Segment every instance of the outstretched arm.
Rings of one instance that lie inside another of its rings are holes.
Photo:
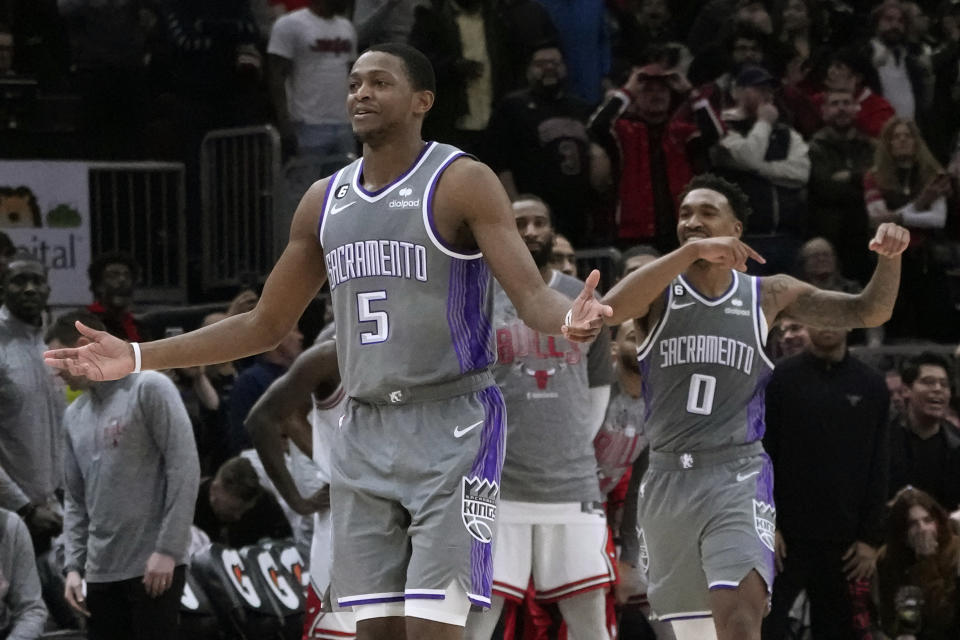
[[[287,335],[327,277],[324,261],[316,232],[327,183],[324,179],[314,184],[303,197],[294,216],[288,244],[266,281],[261,298],[253,310],[232,316],[212,325],[174,337],[141,345],[142,369],[168,369],[228,362],[272,349]],[[88,328],[78,323],[78,328],[92,343],[82,347],[48,351],[43,355],[48,365],[96,380],[120,379],[134,370],[134,350],[130,344],[106,333]]]
[[[312,431],[306,416],[310,408],[311,394],[319,385],[339,385],[340,377],[338,369],[335,342],[328,341],[310,348],[301,355],[287,372],[272,384],[252,408],[245,422],[246,427],[267,473],[281,495],[293,509],[302,515],[312,513],[326,506],[329,502],[328,491],[321,491],[308,498],[302,497],[284,460],[286,448],[285,437],[291,440],[308,455],[312,455]]]
[[[495,174],[480,162],[462,160],[453,163],[443,176],[436,197],[435,211],[449,210],[459,212],[497,279],[518,311],[519,317],[530,327],[544,334],[562,334],[570,340],[580,342],[590,341],[597,336],[610,309],[596,301],[594,290],[599,280],[599,271],[590,275],[581,294],[573,301],[547,286],[517,230],[509,199]],[[565,321],[570,310],[570,322]]]
[[[870,248],[879,255],[877,267],[870,281],[861,293],[856,295],[824,290],[786,275],[777,275],[763,280],[763,310],[769,319],[775,319],[782,311],[802,323],[823,327],[853,328],[878,326],[889,320],[895,303],[899,286],[902,253],[909,244],[909,232],[904,228],[892,223],[884,223],[878,229],[875,237],[870,243]]]
[[[622,280],[603,298],[603,302],[611,306],[614,313],[605,319],[608,324],[616,326],[629,319],[646,317],[652,302],[659,296],[675,277],[684,272],[697,261],[703,260],[745,272],[747,259],[752,258],[762,263],[764,259],[746,244],[734,237],[721,237],[692,240],[670,253],[641,267]]]

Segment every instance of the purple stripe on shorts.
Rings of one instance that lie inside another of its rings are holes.
[[[763,453],[761,457],[763,461],[761,471],[757,478],[755,499],[757,502],[769,505],[771,509],[775,508],[774,501],[774,476],[772,462],[767,454]],[[774,551],[764,547],[767,551],[768,571],[767,575],[772,576],[776,576],[775,559],[775,555]],[[775,511],[769,515],[775,523]],[[772,588],[772,584],[767,584],[768,590]]]
[[[447,306],[447,317],[452,343],[460,365],[461,373],[483,369],[491,365],[494,359],[492,344],[492,326],[488,313],[488,300],[490,285],[490,272],[485,260],[462,260],[454,258],[451,262]]]
[[[344,603],[343,599],[338,599],[338,603],[340,607],[350,607],[371,604],[383,603],[404,602],[404,596],[402,596],[375,598],[370,598],[358,600],[351,600],[348,602]]]
[[[445,594],[405,594],[405,599],[408,600],[418,599],[427,600],[445,600]]]
[[[505,451],[506,437],[506,414],[504,400],[499,388],[494,385],[476,393],[485,411],[485,417],[479,450],[470,471],[470,478],[476,477],[494,483],[499,487]],[[487,598],[491,597],[493,574],[492,543],[484,543],[474,537],[471,541],[471,582],[468,592]],[[485,608],[489,608],[490,604],[471,598],[472,603]]]
[[[659,616],[659,621],[674,621],[691,620],[708,618],[712,617],[712,614],[697,614],[695,615]]]
[[[765,370],[758,376],[756,386],[753,395],[748,403],[746,413],[747,426],[746,439],[746,443],[754,442],[761,439],[765,432],[765,389],[772,375],[773,371],[766,367],[762,360],[758,358],[755,362],[756,366],[764,366]]]

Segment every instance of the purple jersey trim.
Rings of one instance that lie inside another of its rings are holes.
[[[328,200],[332,189],[336,181],[337,176],[341,175],[341,171],[337,171],[334,175],[330,176],[324,195],[316,232],[318,241],[322,246],[321,231]]]
[[[406,178],[417,166],[423,156],[435,143],[433,142],[426,142],[418,155],[411,165],[399,176],[393,181],[387,185],[373,192],[366,190],[363,186],[363,160],[361,159],[358,166],[356,176],[356,186],[358,190],[369,197],[373,197],[378,196]]]
[[[445,594],[405,594],[405,599],[410,600],[416,599],[423,600],[445,600]]]
[[[506,415],[505,402],[499,388],[495,385],[477,392],[477,396],[485,410],[485,417],[479,450],[470,471],[470,476],[486,480],[500,487],[501,473],[505,454],[506,436]],[[490,608],[490,601],[483,602],[479,597],[490,599],[493,579],[493,544],[471,538],[471,567],[470,588],[465,591],[478,597],[470,598],[471,603],[484,608]]]
[[[731,294],[738,285],[739,281],[738,276],[734,272],[730,287],[717,297],[711,297],[704,294],[699,291],[687,281],[682,274],[678,276],[684,286],[705,300],[712,302],[718,301]]]
[[[714,585],[707,588],[711,591],[716,590],[735,590],[739,588],[739,585]]]
[[[433,202],[434,196],[441,177],[448,167],[455,161],[460,158],[469,155],[463,152],[460,152],[448,158],[437,171],[435,177],[428,188],[428,192],[426,196],[426,206],[427,220],[430,227],[437,242],[450,251],[467,255],[480,255],[479,251],[471,253],[462,251],[448,244],[439,232],[434,221]]]
[[[488,302],[490,278],[490,270],[484,260],[463,260],[452,257],[451,261],[447,305],[447,319],[452,343],[459,362],[461,373],[484,369],[493,363],[492,337],[493,333],[491,320],[488,315]]]

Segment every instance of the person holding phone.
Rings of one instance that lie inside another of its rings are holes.
[[[892,319],[886,325],[886,338],[922,338],[937,341],[956,341],[957,316],[943,292],[948,291],[946,275],[933,250],[937,235],[945,228],[947,220],[947,198],[952,190],[950,176],[930,152],[915,123],[909,119],[894,117],[882,129],[875,153],[873,167],[864,174],[864,199],[870,223],[874,228],[885,222],[895,222],[911,230],[911,245],[904,254],[900,290]]]

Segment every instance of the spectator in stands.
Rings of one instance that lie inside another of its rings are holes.
[[[661,256],[660,252],[650,245],[636,245],[629,248],[621,254],[619,267],[620,271],[617,280],[618,281],[649,262]]]
[[[872,10],[871,16],[874,32],[870,44],[873,65],[877,71],[883,96],[891,103],[898,117],[918,121],[930,105],[927,87],[929,83],[928,72],[916,54],[908,45],[909,15],[899,0],[886,0]]]
[[[166,28],[164,59],[169,80],[169,91],[177,102],[181,118],[179,135],[191,141],[186,150],[191,155],[196,153],[192,140],[199,142],[205,132],[210,129],[265,122],[268,114],[268,99],[262,83],[262,57],[258,48],[260,33],[248,0],[220,0],[216,2],[197,2],[193,0],[165,0],[161,3],[162,21]]]
[[[681,74],[656,64],[650,64],[633,71],[622,89],[612,91],[590,119],[589,130],[607,154],[617,197],[616,242],[621,245],[633,245],[644,241],[663,253],[677,247],[676,228],[676,214],[679,196],[694,173],[706,163],[706,150],[719,136],[715,119],[704,115],[702,128],[691,122],[671,117],[673,107],[689,88]],[[711,106],[702,100],[697,111],[709,111]]]
[[[226,461],[217,471],[214,477],[203,479],[200,483],[193,520],[193,524],[207,533],[211,541],[235,548],[253,544],[265,538],[270,539],[292,538],[293,534],[290,524],[275,497],[261,486],[257,473],[250,461],[246,457],[238,456]]]
[[[864,284],[868,281],[873,269],[867,246],[870,236],[868,219],[860,204],[863,200],[863,176],[873,163],[874,142],[854,126],[859,107],[850,91],[846,89],[828,89],[823,96],[822,110],[825,127],[816,133],[810,143],[809,230],[811,235],[824,237],[838,250],[843,275]]]
[[[41,587],[29,532],[22,520],[16,514],[0,508],[0,558],[0,636],[8,640],[37,640],[42,636],[47,616],[47,611],[41,596]]]
[[[234,381],[227,406],[229,443],[228,448],[231,454],[235,455],[246,449],[253,448],[244,424],[247,415],[259,397],[264,393],[271,383],[283,374],[303,350],[303,335],[296,326],[274,349],[258,356],[255,363],[243,370]]]
[[[356,144],[345,108],[348,85],[347,74],[357,55],[357,36],[353,26],[342,14],[346,9],[346,0],[312,0],[309,6],[283,15],[274,22],[267,51],[269,56],[270,93],[282,137],[294,142],[299,153],[320,156],[343,156],[356,153]]]
[[[753,210],[743,239],[766,258],[766,264],[759,267],[758,272],[767,273],[790,272],[807,226],[805,190],[809,177],[810,163],[807,145],[796,131],[780,120],[779,110],[772,104],[776,80],[761,66],[747,66],[742,69],[736,80],[737,107],[724,113],[724,118],[729,128],[727,133],[713,149],[713,159],[718,168],[717,172],[734,182],[749,196]]]
[[[43,342],[42,319],[50,292],[46,267],[29,257],[17,257],[11,262],[2,282],[4,304],[0,310],[0,439],[0,507],[17,512],[26,522],[39,553],[49,548],[50,539],[60,533],[62,526],[61,508],[55,494],[62,486],[62,415],[64,408],[64,390],[42,360]]]
[[[950,305],[949,297],[942,294],[948,290],[944,268],[936,262],[931,252],[932,234],[945,228],[947,221],[947,197],[951,191],[950,177],[929,151],[916,125],[911,121],[897,117],[890,120],[881,134],[873,166],[864,176],[864,193],[866,208],[871,224],[875,226],[888,221],[896,221],[911,231],[910,247],[904,252],[899,292],[892,319],[885,325],[887,336],[897,339],[920,338],[945,341],[953,339],[956,334],[955,310]]]
[[[893,368],[885,371],[885,379],[890,397],[890,412],[891,422],[899,422],[903,419],[906,409],[906,399],[908,390],[898,369]]]
[[[888,519],[886,542],[880,553],[878,568],[879,609],[882,629],[891,638],[915,638],[919,640],[945,640],[960,637],[960,591],[956,580],[959,572],[960,540],[949,524],[947,512],[933,497],[923,491],[908,487],[895,495]]]
[[[602,85],[610,70],[610,42],[606,16],[605,3],[588,0],[538,0],[546,9],[557,30],[561,47],[570,75],[570,91],[591,105],[595,105],[602,99]]]
[[[586,123],[591,111],[591,105],[566,91],[567,71],[561,51],[556,44],[547,42],[536,46],[527,65],[527,87],[506,96],[494,109],[487,129],[488,151],[485,155],[492,169],[497,172],[508,194],[515,199],[519,193],[534,193],[546,201],[553,213],[553,225],[558,232],[572,238],[582,239],[589,229],[590,209],[594,200],[591,185],[591,149]]]
[[[769,36],[750,24],[744,23],[737,23],[729,34],[693,61],[690,68],[691,80],[696,86],[697,92],[694,99],[706,98],[717,113],[735,106],[736,102],[733,94],[734,82],[739,71],[745,65],[762,65],[769,64],[770,50]],[[683,108],[680,112],[683,118],[687,118]]]
[[[884,125],[895,113],[893,106],[879,93],[880,89],[877,73],[868,59],[853,48],[845,48],[835,52],[829,61],[824,82],[827,89],[850,91],[859,107],[855,121],[856,129],[872,138],[878,137]]]
[[[16,247],[8,235],[0,230],[0,283],[2,283],[8,268],[9,263],[12,261],[16,254]],[[2,287],[0,287],[0,303],[3,303],[3,296]]]
[[[57,5],[64,22],[69,40],[74,83],[81,98],[82,111],[80,120],[84,157],[90,159],[137,159],[142,151],[142,138],[148,106],[147,35],[141,20],[141,2],[134,0],[115,0],[111,2],[97,2],[90,0],[57,0]]]
[[[455,145],[475,155],[483,148],[483,138],[493,107],[508,90],[505,81],[509,70],[501,34],[492,28],[496,24],[495,7],[493,0],[462,0],[456,1],[431,0],[418,8],[408,43],[425,54],[432,63],[436,76],[436,100],[424,124],[424,137]]]
[[[470,614],[464,636],[472,640],[490,640],[506,599],[522,601],[532,575],[539,603],[556,602],[573,638],[607,639],[604,591],[612,581],[605,546],[608,525],[601,507],[593,440],[603,420],[612,381],[609,332],[604,331],[585,349],[559,336],[543,336],[524,324],[501,287],[495,291],[493,319],[498,345],[498,362],[493,371],[511,417],[508,427],[509,446],[503,465],[498,510],[498,545],[494,560],[494,596],[490,611]],[[546,284],[566,295],[582,286],[579,280],[556,273],[549,265],[553,236],[549,210],[543,201],[526,195],[512,203],[518,228]]]
[[[564,274],[573,277],[577,277],[576,253],[573,247],[569,240],[563,235],[558,233],[554,237],[549,264],[551,268]]]
[[[879,373],[847,352],[847,331],[808,327],[809,345],[805,352],[779,361],[766,390],[766,433],[762,443],[772,461],[775,478],[774,493],[777,507],[776,558],[779,572],[773,585],[772,610],[764,621],[763,638],[777,640],[788,637],[787,615],[800,591],[805,589],[810,603],[811,632],[816,639],[844,639],[855,637],[850,583],[869,579],[873,575],[887,491],[889,464],[888,431],[888,392]]]
[[[58,371],[71,387],[87,391],[69,406],[64,417],[65,431],[65,597],[70,606],[88,618],[90,637],[99,640],[128,640],[133,637],[178,640],[178,608],[184,585],[191,517],[199,481],[199,466],[190,423],[173,383],[163,374],[149,371],[117,381],[97,382]],[[88,343],[75,327],[76,320],[103,332],[106,325],[87,311],[77,311],[60,316],[47,334],[49,346],[70,347]],[[86,579],[86,598],[81,582]]]
[[[493,27],[502,39],[503,55],[501,62],[505,67],[501,72],[504,93],[522,89],[528,86],[527,69],[530,58],[536,48],[545,43],[559,43],[559,35],[545,7],[536,0],[499,0],[495,4]]]
[[[795,319],[782,313],[778,318],[776,327],[777,331],[778,360],[799,354],[805,351],[810,346],[810,337],[806,326]]]
[[[621,3],[612,3],[608,5],[612,17],[616,26],[612,40],[612,63],[611,78],[627,74],[632,66],[641,66],[652,61],[649,56],[651,48],[668,48],[673,50],[689,64],[690,53],[681,42],[682,38],[671,10],[671,3],[666,0],[627,0]]]
[[[99,317],[112,335],[131,341],[138,341],[142,339],[141,327],[131,312],[134,296],[134,288],[139,275],[139,268],[133,257],[125,252],[110,252],[94,257],[88,268],[88,277],[95,302],[86,309]]]
[[[905,389],[906,409],[891,431],[891,457],[890,480],[891,495],[900,488],[910,485],[929,493],[945,508],[951,511],[960,507],[960,433],[944,419],[951,396],[951,366],[945,358],[926,351],[908,361],[900,372]]]
[[[939,42],[931,57],[932,72],[934,76],[933,101],[924,129],[935,157],[946,162],[954,148],[960,123],[960,42],[960,2],[945,0],[940,4],[934,26],[935,32],[939,34]]]
[[[797,274],[800,279],[813,284],[820,288],[830,289],[850,293],[858,293],[862,288],[858,283],[843,277],[839,270],[838,260],[836,252],[829,241],[820,237],[815,237],[805,242],[801,247],[798,253],[798,265]]]
[[[414,22],[414,17],[418,7],[426,4],[429,0],[354,0],[352,22],[356,28],[358,40],[358,50],[362,51],[372,45],[389,42],[399,42],[404,43],[408,41]]]
[[[36,78],[44,91],[60,91],[66,87],[70,58],[69,44],[63,20],[59,12],[56,0],[6,0],[0,7],[0,22],[9,26],[12,50],[11,69],[16,75]]]

